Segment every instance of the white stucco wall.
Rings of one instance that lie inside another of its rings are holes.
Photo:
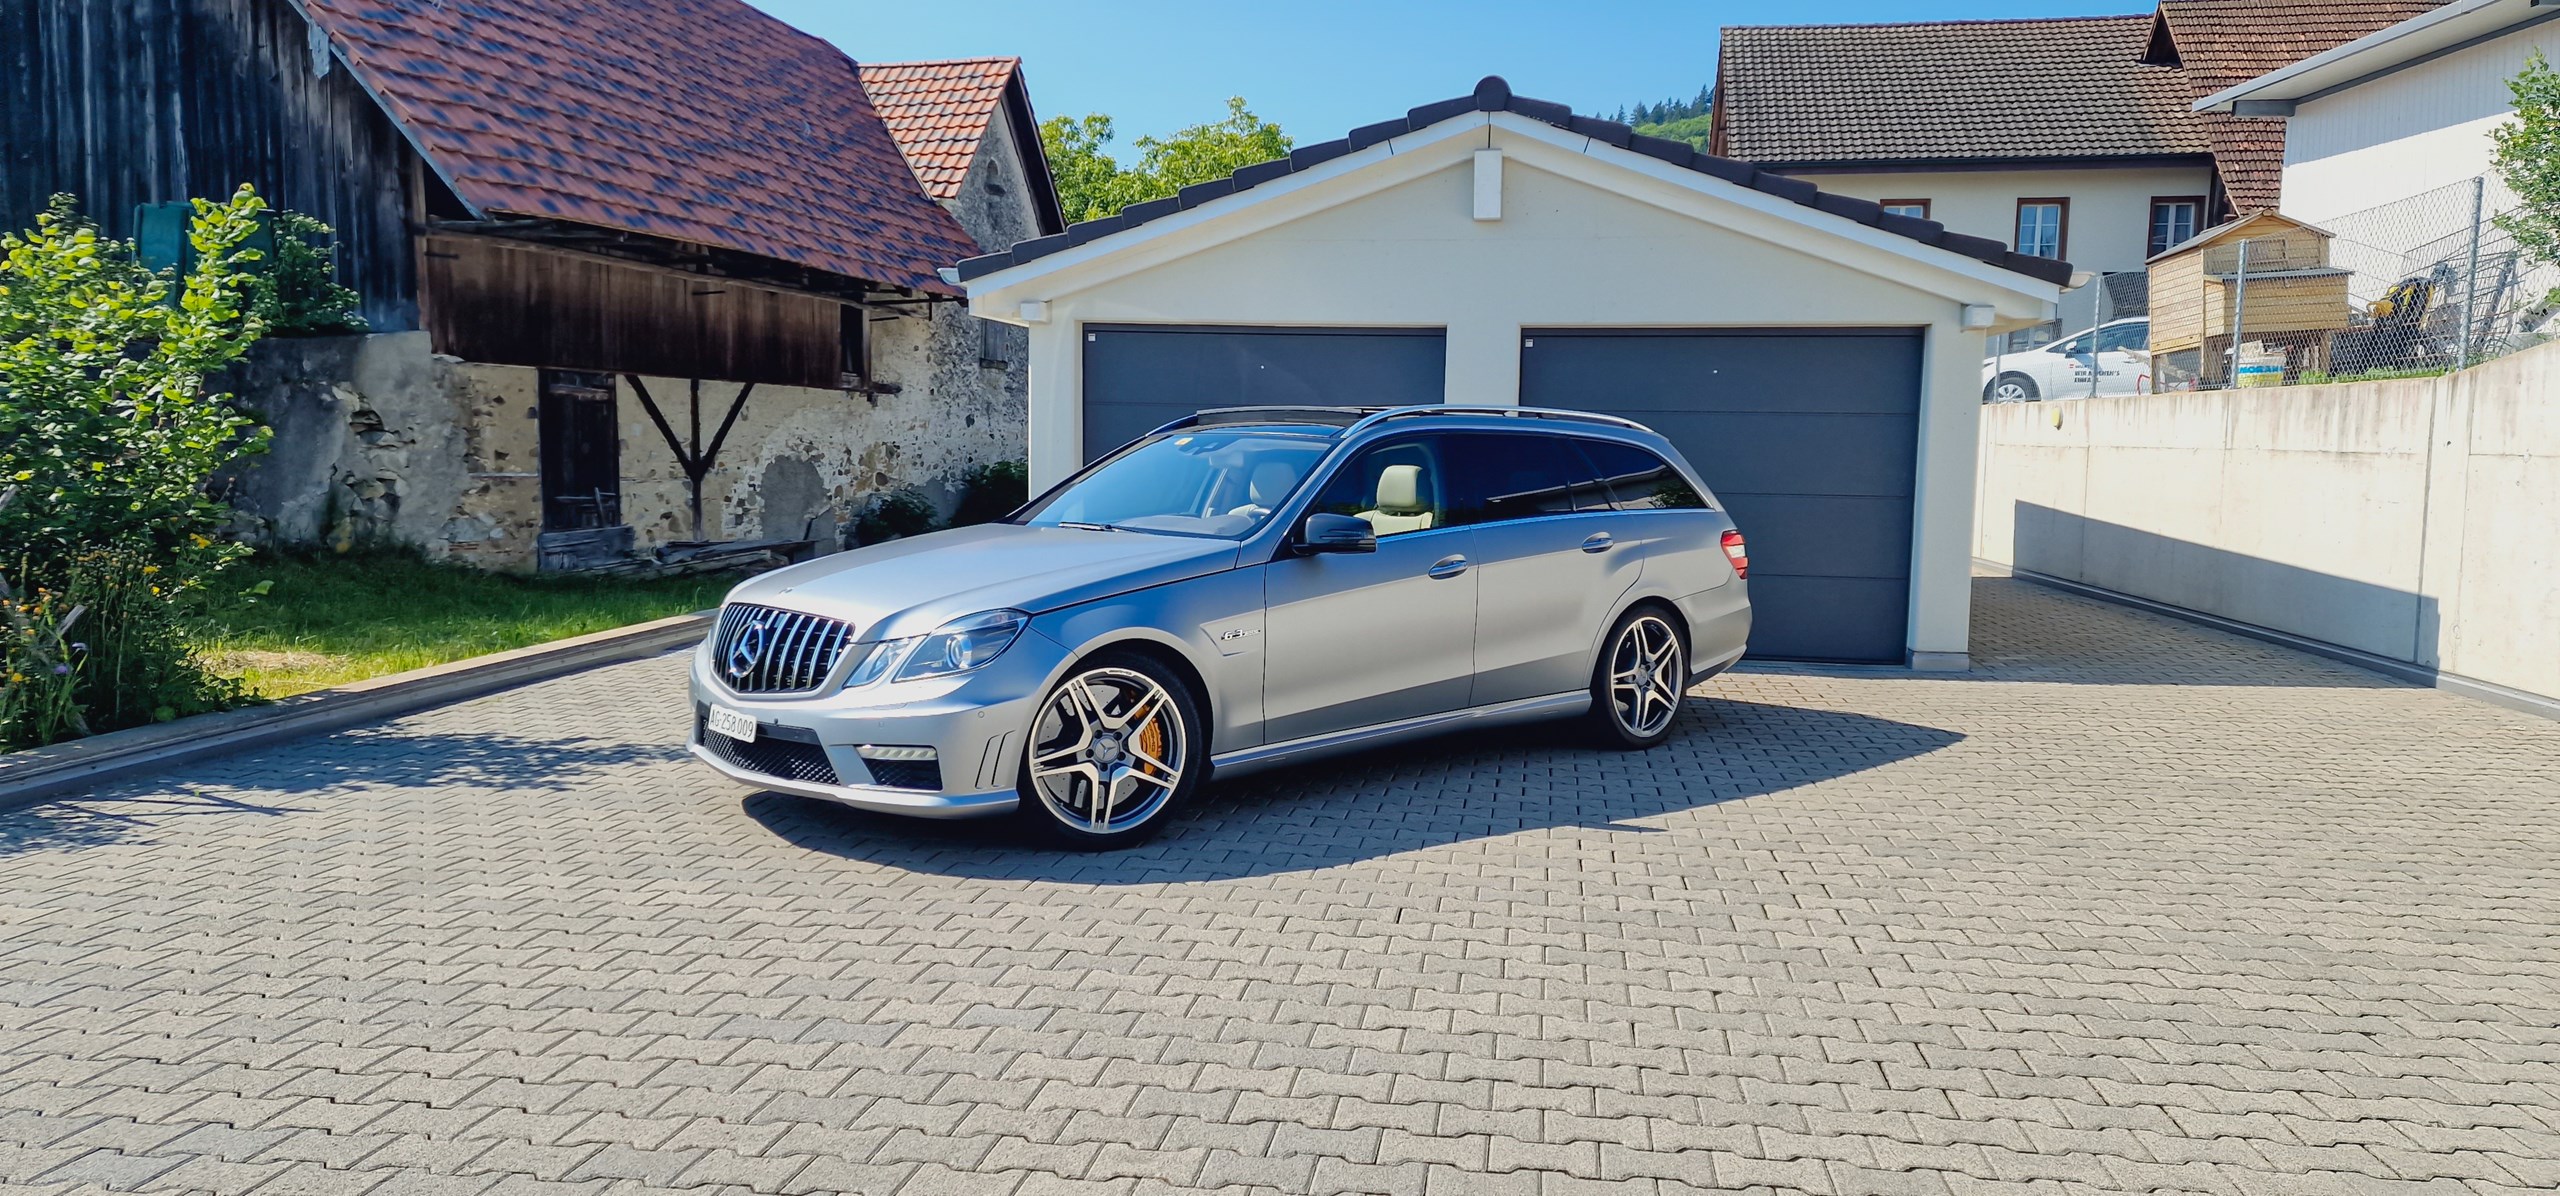
[[[2493,150],[2488,133],[2512,113],[2512,97],[2506,85],[2534,50],[2560,56],[2560,21],[2515,32],[2299,106],[2287,125],[2282,208],[2289,215],[2315,223],[2470,179],[2489,170]]]
[[[2338,645],[2541,697],[2560,699],[2560,610],[2552,594],[2560,566],[2560,407],[2560,345],[2546,345],[2444,378],[1998,406],[1984,409],[1978,553],[1986,559]]]
[[[1447,330],[1447,401],[1472,404],[1517,403],[1521,330],[1528,327],[1896,326],[1924,328],[1927,342],[1909,647],[1920,654],[1965,652],[1980,333],[1960,329],[1964,303],[1996,304],[2014,324],[2046,317],[2053,292],[2028,280],[1932,249],[1917,263],[1874,230],[1811,213],[1842,228],[1837,240],[1805,230],[1803,210],[1722,184],[1735,198],[1702,195],[1690,172],[1650,161],[1603,166],[1570,135],[1548,136],[1495,124],[1391,145],[1368,159],[1263,185],[1277,191],[1219,221],[1142,230],[1105,257],[1106,242],[1060,255],[1060,267],[1002,272],[971,284],[972,300],[980,312],[1014,314],[1024,300],[1045,303],[1045,319],[1032,324],[1031,469],[1035,488],[1057,481],[1080,462],[1081,325],[1119,323],[1438,327]],[[1500,220],[1473,220],[1472,153],[1489,145],[1505,152]]]
[[[2151,200],[2155,197],[2208,195],[2211,181],[2211,167],[2200,163],[2190,167],[1846,174],[1797,172],[1826,190],[1871,200],[1922,198],[1931,200],[1930,217],[1957,232],[1989,238],[2015,247],[2016,205],[2022,197],[2070,199],[2065,257],[2077,270],[2103,272],[2142,270],[2146,259]]]

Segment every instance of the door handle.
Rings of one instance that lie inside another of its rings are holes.
[[[1436,579],[1445,579],[1455,577],[1465,572],[1470,564],[1463,555],[1454,554],[1438,561],[1426,572],[1428,577]]]
[[[1586,538],[1581,545],[1581,550],[1586,553],[1602,553],[1614,545],[1614,540],[1609,532],[1598,532]]]

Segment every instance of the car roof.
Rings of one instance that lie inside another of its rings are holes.
[[[1500,429],[1516,429],[1531,421],[1579,425],[1568,428],[1545,427],[1539,431],[1614,432],[1656,435],[1639,423],[1619,417],[1590,412],[1518,406],[1431,405],[1375,406],[1242,407],[1209,409],[1157,428],[1158,434],[1188,427],[1251,425],[1290,425],[1322,427],[1340,435],[1413,419]]]

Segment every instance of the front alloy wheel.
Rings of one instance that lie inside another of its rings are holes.
[[[1661,613],[1641,608],[1622,619],[1609,640],[1594,685],[1595,713],[1603,719],[1604,740],[1628,748],[1649,748],[1667,739],[1685,696],[1688,669],[1685,641]]]
[[[1150,837],[1196,782],[1199,715],[1187,687],[1152,660],[1132,655],[1109,655],[1084,664],[1056,685],[1037,716],[1019,787],[1026,816],[1050,838],[1072,848],[1107,849],[1131,845]]]

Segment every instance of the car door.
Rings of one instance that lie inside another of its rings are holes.
[[[1353,455],[1323,483],[1307,513],[1320,511],[1364,517],[1378,534],[1376,552],[1303,555],[1285,550],[1265,567],[1265,745],[1454,711],[1468,701],[1473,670],[1478,574],[1471,560],[1473,529],[1450,524],[1445,446],[1438,435],[1418,434],[1378,442]]]
[[[1456,492],[1452,523],[1472,529],[1471,553],[1477,561],[1478,585],[1474,680],[1468,705],[1480,706],[1578,691],[1589,685],[1595,645],[1617,601],[1637,579],[1641,553],[1620,544],[1606,486],[1575,437],[1525,431],[1455,433],[1446,437]]]
[[[2149,364],[2147,345],[2148,321],[2132,321],[2113,325],[2099,330],[2096,343],[2096,354],[2099,370],[2099,393],[2103,396],[2133,395],[2147,389],[2143,383]]]

